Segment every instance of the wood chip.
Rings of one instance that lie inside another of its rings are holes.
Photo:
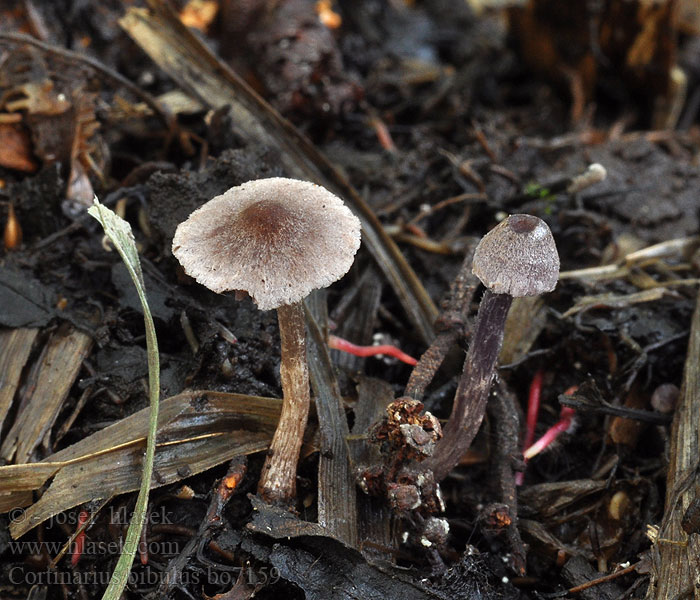
[[[0,429],[1,429],[19,385],[23,369],[31,351],[34,340],[38,332],[36,328],[19,328],[0,331],[0,379]]]
[[[28,462],[33,452],[53,425],[85,358],[92,346],[92,339],[86,334],[73,329],[68,332],[58,330],[49,339],[30,375],[26,394],[22,399],[19,413],[11,429],[0,448],[0,456],[9,462],[23,463]]]

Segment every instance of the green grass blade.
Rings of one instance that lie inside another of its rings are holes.
[[[160,377],[158,345],[153,321],[146,297],[144,281],[135,241],[130,225],[108,208],[103,205],[95,198],[93,206],[88,209],[88,213],[100,222],[106,234],[119,253],[136,287],[143,309],[147,346],[149,381],[149,395],[150,409],[148,435],[143,467],[141,485],[132,519],[127,532],[125,544],[102,600],[118,600],[126,585],[145,521],[155,453],[159,402]]]

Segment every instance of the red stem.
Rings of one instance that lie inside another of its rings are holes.
[[[543,380],[543,370],[539,369],[535,374],[531,382],[529,390],[525,437],[522,448],[523,452],[531,446],[534,440],[536,426],[538,419],[541,400],[541,395]],[[524,481],[524,472],[520,471],[515,474],[515,485],[518,486],[522,485]],[[526,458],[523,462],[527,462]]]
[[[76,567],[82,555],[84,549],[86,533],[83,529],[75,538],[73,542],[73,551],[71,557],[71,563],[72,567]],[[77,529],[79,529],[89,520],[89,513],[85,510],[81,510],[79,513],[77,525]]]
[[[539,369],[535,374],[530,385],[528,403],[528,407],[525,438],[524,439],[523,450],[529,448],[533,443],[535,435],[535,431],[539,413],[544,370]]]
[[[392,345],[382,345],[362,346],[356,345],[342,338],[332,335],[328,335],[328,344],[330,348],[338,350],[361,357],[366,357],[378,355],[385,355],[390,356],[410,365],[414,366],[418,363],[416,359],[406,354],[396,347]]]
[[[553,443],[556,438],[570,427],[575,411],[573,408],[565,406],[561,408],[560,416],[560,420],[554,425],[538,440],[524,452],[524,456],[525,460],[529,460]]]
[[[567,407],[563,407],[560,413],[560,421],[551,428],[533,445],[532,442],[534,436],[541,396],[542,378],[542,372],[540,369],[534,376],[531,384],[528,405],[527,427],[523,455],[525,464],[531,458],[543,450],[555,440],[561,432],[566,431],[570,426],[574,410]],[[524,479],[524,472],[520,471],[515,474],[515,482],[517,486],[523,485]],[[565,395],[572,395],[579,387],[575,385],[570,387],[565,391]],[[535,413],[534,421],[531,424],[531,418],[533,413]],[[537,405],[536,409],[532,407],[536,403]]]

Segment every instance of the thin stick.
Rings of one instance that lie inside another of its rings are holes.
[[[513,567],[520,575],[524,575],[526,568],[526,551],[518,527],[518,506],[516,486],[516,473],[514,473],[514,457],[518,455],[519,443],[520,420],[514,395],[505,385],[501,384],[497,393],[488,405],[492,421],[495,425],[496,442],[491,460],[496,477],[500,499],[508,508],[509,514],[511,520],[507,527],[506,533],[512,554]]]
[[[605,583],[632,572],[639,566],[639,562],[638,562],[611,574],[587,582],[571,588],[568,591],[569,595],[583,591],[600,584]]]
[[[436,322],[437,335],[429,347],[419,360],[410,377],[405,390],[404,395],[420,400],[431,382],[450,348],[462,337],[466,335],[466,327],[467,317],[472,298],[480,281],[472,274],[471,269],[473,254],[473,247],[466,255],[457,276],[451,285],[448,295],[442,303],[442,312]]]

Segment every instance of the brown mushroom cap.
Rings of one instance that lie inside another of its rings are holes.
[[[514,297],[532,296],[551,291],[555,288],[559,274],[559,258],[552,234],[545,222],[533,215],[517,214],[510,216],[484,236],[475,250],[472,271],[492,293],[508,294]]]
[[[360,222],[339,198],[324,188],[309,182],[283,178],[270,178],[246,182],[214,198],[196,210],[177,228],[173,241],[172,251],[187,273],[209,289],[219,293],[231,290],[245,290],[261,309],[266,310],[300,301],[313,290],[328,286],[349,271],[360,243]]]

